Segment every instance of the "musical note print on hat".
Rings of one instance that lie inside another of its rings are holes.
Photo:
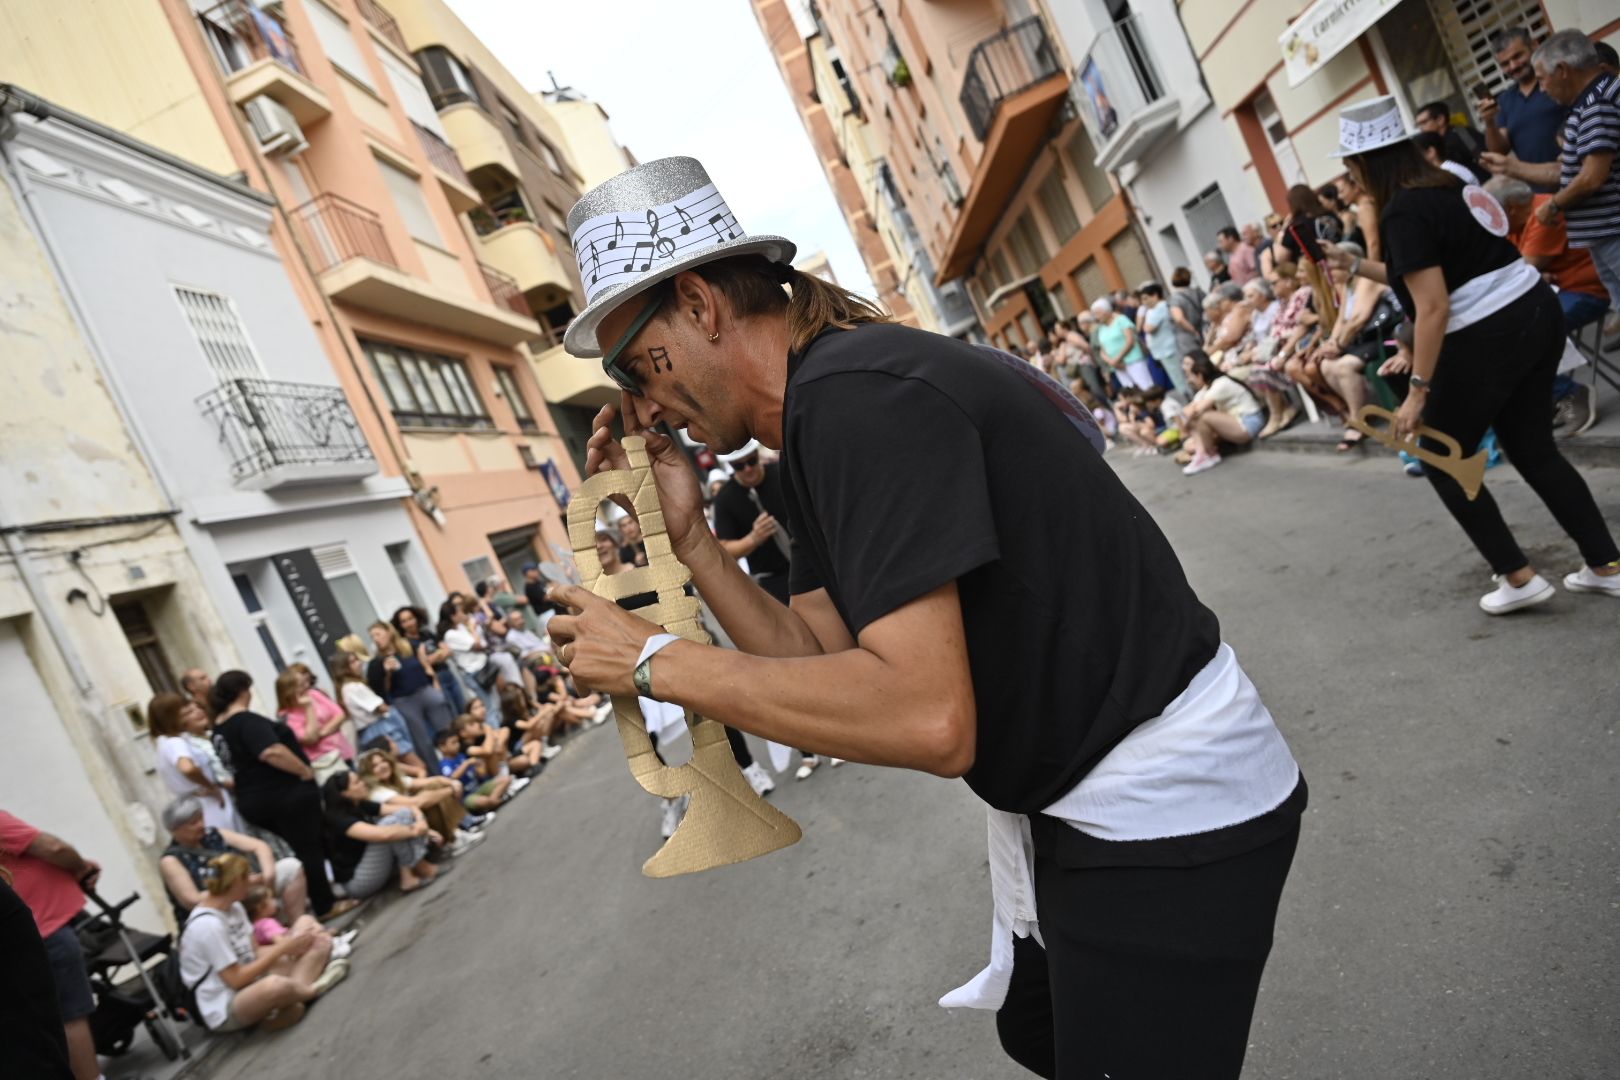
[[[581,262],[588,304],[604,291],[649,274],[686,253],[747,237],[715,186],[710,183],[677,200],[648,208],[643,222],[623,213],[607,213],[588,219],[572,234],[572,246],[582,254]]]

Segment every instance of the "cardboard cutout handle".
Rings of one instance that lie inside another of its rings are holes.
[[[1457,481],[1470,501],[1475,499],[1482,487],[1488,456],[1482,449],[1470,457],[1464,457],[1460,444],[1450,435],[1425,425],[1420,426],[1412,438],[1402,439],[1394,435],[1395,413],[1376,405],[1366,404],[1347,423],[1391,448],[1403,451],[1447,473]],[[1419,445],[1418,437],[1425,437],[1441,443],[1449,452],[1442,455]],[[1374,418],[1386,421],[1383,425],[1372,424]]]

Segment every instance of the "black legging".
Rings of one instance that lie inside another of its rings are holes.
[[[313,780],[269,792],[253,791],[238,795],[237,808],[249,822],[274,833],[284,839],[303,866],[310,902],[317,915],[324,915],[336,902],[325,868],[326,859],[323,840],[323,811],[319,791]]]
[[[1106,1077],[1175,1080],[1237,1080],[1241,1072],[1254,1005],[1272,939],[1275,916],[1298,838],[1297,821],[1287,834],[1259,848],[1217,862],[1191,867],[1142,866],[1067,868],[1037,853],[1034,888],[1044,949],[1031,938],[1015,939],[1013,972],[1005,1002],[997,1014],[997,1031],[1005,1051],[1016,1061],[1041,1077],[1074,1080]]]
[[[1619,558],[1620,554],[1585,481],[1559,451],[1552,431],[1552,386],[1565,343],[1563,312],[1555,294],[1544,283],[1489,317],[1445,337],[1422,422],[1456,438],[1466,456],[1473,453],[1488,429],[1494,427],[1502,451],[1577,545],[1587,565],[1600,566]],[[1469,502],[1457,481],[1437,468],[1427,468],[1425,473],[1441,499],[1497,575],[1525,568],[1529,564],[1487,488]],[[1445,448],[1425,438],[1424,447],[1445,454]]]

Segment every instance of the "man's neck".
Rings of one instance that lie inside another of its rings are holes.
[[[1521,78],[1517,84],[1523,96],[1528,97],[1532,95],[1539,87],[1539,81],[1535,75],[1531,74],[1526,78]]]

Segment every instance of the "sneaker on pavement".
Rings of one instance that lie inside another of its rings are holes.
[[[561,748],[554,744],[547,743],[543,745],[541,756],[542,760],[548,761],[554,758],[561,753]]]
[[[358,935],[358,929],[352,929],[334,937],[334,944],[343,944],[352,947],[357,939]]]
[[[757,761],[742,770],[743,774],[756,794],[762,796],[766,795],[775,789],[775,783]]]
[[[1583,566],[1577,571],[1564,577],[1564,585],[1567,590],[1575,592],[1583,592],[1603,594],[1620,597],[1620,574],[1606,576],[1598,574],[1588,566]]]
[[[351,946],[338,940],[334,940],[330,954],[330,959],[334,960],[345,959],[349,956],[352,950]]]
[[[1571,394],[1558,403],[1558,410],[1568,414],[1568,419],[1559,434],[1566,438],[1584,433],[1596,423],[1598,416],[1594,394],[1590,387],[1581,385]]]
[[[1192,476],[1208,470],[1217,466],[1222,463],[1222,457],[1218,454],[1197,454],[1192,459],[1182,470],[1185,475]]]
[[[1573,394],[1555,401],[1552,427],[1562,435],[1568,434],[1562,430],[1569,427],[1574,416],[1573,401]]]
[[[346,977],[349,971],[349,964],[347,960],[339,959],[332,959],[321,974],[313,983],[312,987],[317,997],[322,996]]]
[[[513,780],[508,790],[508,797],[514,797],[528,787],[533,781],[527,777],[521,776]]]
[[[1557,593],[1553,586],[1538,574],[1521,586],[1513,586],[1503,577],[1497,578],[1498,584],[1496,589],[1480,599],[1479,605],[1487,614],[1502,615],[1545,602]]]
[[[846,759],[831,757],[829,760],[830,765],[835,768],[840,766],[844,763]]]
[[[464,830],[457,830],[456,836],[447,847],[448,854],[452,857],[461,855],[485,839],[483,834],[468,833]]]
[[[596,708],[593,714],[592,721],[593,725],[598,726],[604,723],[613,713],[613,705],[611,700],[603,700]]]
[[[664,800],[660,833],[663,839],[669,839],[676,831],[684,817],[688,800],[686,796],[675,799],[668,799]]]
[[[802,760],[801,764],[795,774],[795,779],[801,781],[809,777],[812,773],[820,764],[820,758],[813,755],[807,755]]]

